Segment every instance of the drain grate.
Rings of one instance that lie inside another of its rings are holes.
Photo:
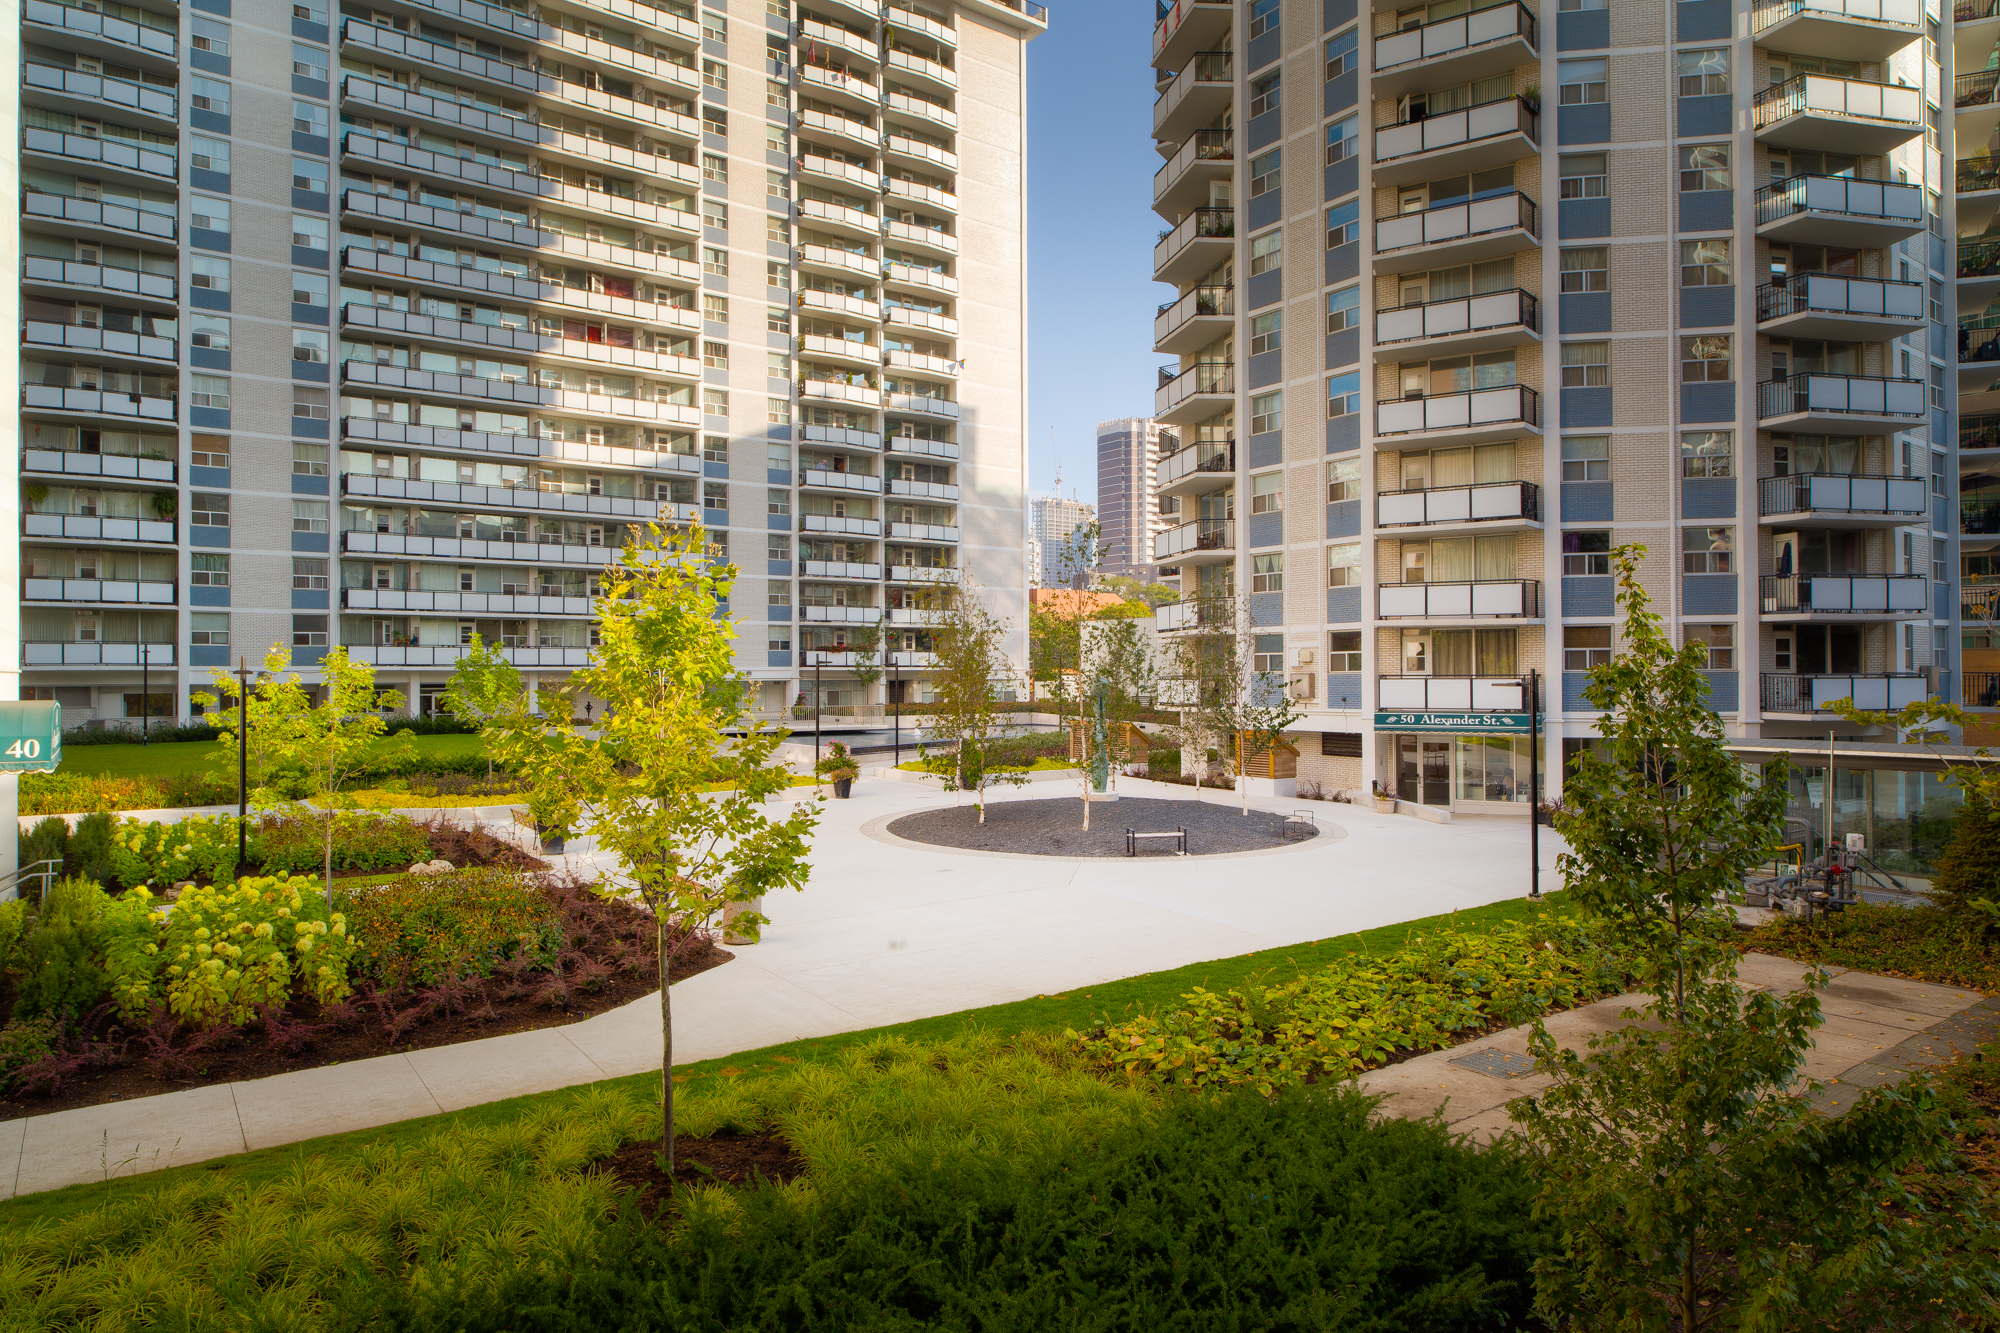
[[[1448,1063],[1498,1078],[1511,1079],[1533,1072],[1536,1063],[1530,1056],[1488,1049],[1476,1051],[1451,1059]]]

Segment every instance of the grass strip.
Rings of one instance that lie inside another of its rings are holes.
[[[100,745],[67,747],[57,772],[112,777],[168,777],[207,770],[223,758],[223,748],[216,742],[193,741],[140,745]],[[475,734],[450,734],[410,737],[418,759],[468,756],[483,753],[481,738]]]
[[[683,1088],[779,1071],[787,1066],[825,1063],[850,1046],[890,1035],[934,1043],[976,1031],[1011,1036],[1055,1033],[1118,1021],[1171,1003],[1197,986],[1221,990],[1271,975],[1285,980],[1357,954],[1382,955],[1401,948],[1408,939],[1445,923],[1476,931],[1531,918],[1540,911],[1561,910],[1559,894],[1541,900],[1514,899],[1448,914],[1095,984],[1065,992],[850,1032],[804,1039],[676,1067],[676,1080]],[[454,1112],[313,1139],[158,1172],[72,1186],[0,1202],[0,1228],[69,1217],[128,1191],[146,1189],[179,1173],[225,1172],[253,1183],[274,1179],[303,1157],[319,1154],[347,1154],[411,1145],[448,1126],[475,1127],[507,1123],[547,1106],[570,1103],[595,1087],[620,1087],[652,1096],[659,1076],[651,1072],[478,1105]],[[118,1151],[108,1148],[110,1162],[118,1161]]]

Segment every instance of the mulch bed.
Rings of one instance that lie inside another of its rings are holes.
[[[1257,850],[1288,845],[1281,833],[1284,815],[1252,809],[1246,816],[1239,805],[1204,801],[1131,798],[1091,806],[1091,830],[1083,831],[1081,798],[996,801],[987,804],[985,825],[978,823],[978,811],[970,804],[907,815],[888,824],[887,831],[900,838],[943,847],[1063,857],[1126,857],[1125,829],[1159,833],[1185,827],[1190,857]],[[1172,859],[1171,844],[1164,840],[1142,840],[1138,857]]]
[[[616,1175],[621,1185],[637,1194],[637,1203],[644,1217],[653,1218],[670,1200],[674,1190],[719,1183],[740,1187],[753,1187],[760,1182],[785,1183],[804,1173],[807,1166],[783,1137],[769,1130],[746,1134],[726,1129],[708,1138],[676,1137],[674,1174],[671,1182],[659,1166],[660,1144],[656,1138],[630,1143],[592,1164],[592,1170]]]

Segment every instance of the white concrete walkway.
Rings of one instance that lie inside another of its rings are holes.
[[[1070,859],[952,851],[901,843],[878,827],[897,815],[953,803],[953,796],[900,782],[864,778],[849,801],[829,801],[814,845],[812,881],[803,893],[767,900],[763,943],[736,949],[736,960],[672,988],[677,1064],[1051,993],[1143,973],[1366,929],[1525,895],[1528,885],[1526,820],[1467,818],[1447,826],[1332,803],[1251,799],[1253,809],[1312,811],[1324,832],[1318,839],[1269,851],[1220,858]],[[212,1158],[657,1068],[661,1048],[657,995],[569,1026],[0,1123],[0,1189],[17,1194]],[[1121,778],[1125,795],[1192,800],[1192,789]],[[1073,788],[1043,783],[994,795],[996,801],[1067,795]],[[1553,890],[1560,839],[1543,830],[1543,888]],[[597,859],[585,841],[565,860],[581,870]],[[1117,805],[1097,806],[1092,821],[1117,822]],[[1232,794],[1209,791],[1203,801],[1237,803]]]

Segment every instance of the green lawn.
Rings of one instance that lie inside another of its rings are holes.
[[[1164,1005],[1195,988],[1228,989],[1270,972],[1279,980],[1324,966],[1346,955],[1390,953],[1411,937],[1448,920],[1470,929],[1498,926],[1551,908],[1551,903],[1516,899],[1443,917],[1436,917],[1098,984],[1088,988],[860,1031],[807,1039],[677,1067],[676,1080],[684,1086],[775,1071],[784,1065],[825,1062],[846,1047],[890,1034],[920,1041],[941,1041],[973,1030],[1009,1036],[1093,1027]],[[223,1172],[252,1183],[276,1179],[303,1154],[347,1154],[414,1144],[448,1124],[471,1127],[508,1123],[538,1108],[572,1102],[593,1086],[623,1087],[642,1096],[657,1097],[657,1072],[486,1104],[450,1113],[228,1157],[164,1172],[81,1185],[0,1202],[0,1228],[69,1217],[118,1196],[156,1187],[165,1175]]]
[[[147,746],[122,744],[66,747],[59,772],[111,777],[164,777],[203,770],[222,752],[217,742],[171,742]],[[481,737],[469,734],[413,736],[416,753],[421,757],[453,757],[480,753]]]

